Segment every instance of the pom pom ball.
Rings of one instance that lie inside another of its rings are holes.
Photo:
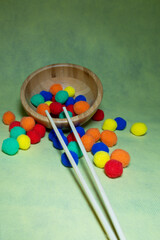
[[[45,102],[45,101],[44,97],[40,94],[36,94],[32,96],[30,100],[32,104],[36,107],[40,104]]]
[[[100,132],[98,128],[91,128],[87,130],[86,133],[87,135],[91,135],[95,140],[96,143],[100,138]]]
[[[17,139],[18,136],[22,134],[26,134],[26,130],[23,128],[19,126],[15,126],[17,127],[12,128],[10,132],[10,137],[13,138]]]
[[[74,105],[69,105],[66,107],[67,111],[70,111],[74,117],[76,115],[74,111]]]
[[[75,94],[75,89],[71,86],[69,86],[67,87],[63,90],[68,92],[69,97],[73,97]]]
[[[111,155],[111,159],[113,159],[121,162],[123,166],[123,167],[127,167],[129,165],[130,161],[130,156],[128,152],[124,150],[120,149],[117,149],[113,151]]]
[[[53,84],[50,88],[50,90],[49,91],[54,95],[58,94],[56,93],[58,92],[62,90],[63,90],[63,88],[61,84]]]
[[[46,111],[45,113],[46,109],[50,114],[50,108],[47,104],[43,103],[39,105],[36,110],[37,112],[38,113],[44,116],[46,116]]]
[[[137,136],[141,136],[146,134],[147,132],[147,128],[146,124],[140,122],[136,122],[138,123],[135,123],[132,125],[130,130],[133,135]]]
[[[91,151],[93,144],[94,146],[95,140],[92,135],[88,135],[86,134],[81,137],[82,144],[83,142],[84,148],[85,148],[87,152]]]
[[[26,117],[22,117],[22,118],[20,122],[20,126],[23,128],[27,131],[32,130],[35,125],[35,121],[33,117],[28,116]]]
[[[61,156],[61,160],[62,164],[66,167],[72,167],[72,166],[66,154],[67,153],[63,153]],[[75,152],[71,151],[70,152],[76,164],[78,165],[78,159],[79,161],[78,156]]]
[[[41,138],[37,131],[33,130],[31,130],[27,132],[27,136],[30,138],[31,144],[35,144],[39,142],[40,142]]]
[[[78,156],[79,158],[83,156],[81,155],[83,155],[81,150],[77,142],[75,141],[73,141],[68,144],[68,149],[71,151],[75,152]]]
[[[102,121],[104,118],[104,114],[103,110],[99,109],[98,109],[94,115],[93,114],[92,120],[97,121]]]
[[[50,141],[53,141],[53,138],[57,137],[56,136],[56,134],[54,130],[52,129],[49,133],[48,137]],[[58,128],[58,130],[62,137],[64,135],[63,131],[61,130],[63,129]]]
[[[104,151],[109,153],[109,149],[107,145],[102,142],[97,142],[99,143],[95,143],[92,147],[91,152],[92,150],[93,155],[97,153],[95,152]]]
[[[102,129],[105,130],[115,131],[117,127],[117,122],[113,119],[106,119],[103,124]]]
[[[73,97],[68,97],[67,101],[65,103],[66,108],[68,105],[74,105],[75,101]]]
[[[123,172],[123,168],[122,163],[116,160],[110,159],[112,160],[110,160],[105,164],[104,169],[106,175],[110,178],[117,178],[121,176]]]
[[[75,99],[75,103],[79,101],[87,101],[85,96],[83,95],[78,95]]]
[[[19,145],[17,140],[14,138],[8,138],[4,140],[2,144],[2,151],[5,153],[9,155],[13,155],[17,153],[19,149]]]
[[[93,161],[96,166],[100,168],[104,168],[104,167],[108,160],[109,162],[110,158],[110,157],[108,153],[104,151],[100,151],[96,153],[93,158]]]
[[[63,110],[62,108],[62,104],[58,102],[52,102],[50,106],[50,112],[55,115],[59,115]]]
[[[45,104],[47,104],[49,107],[52,103],[52,101],[46,101]]]
[[[37,125],[36,123],[33,129],[34,130],[39,134],[42,139],[44,137],[46,132],[46,128],[41,124],[37,123]]]
[[[63,90],[62,90],[58,92],[57,91],[55,98],[56,101],[63,104],[64,103],[65,103],[68,98],[69,97],[68,92],[67,92]]]
[[[80,135],[81,138],[85,133],[85,132],[84,128],[80,126],[77,126],[75,127],[77,131]],[[72,131],[71,130],[71,132],[72,132]]]
[[[53,146],[57,149],[62,150],[63,148],[58,138],[57,137],[56,135],[55,138],[54,136],[52,140],[53,142]],[[61,135],[66,145],[68,145],[68,141],[66,137],[67,136]]]
[[[74,106],[74,112],[79,115],[80,114],[86,112],[90,107],[89,103],[85,101],[79,101],[75,103]]]
[[[51,101],[52,100],[52,96],[53,96],[51,92],[45,91],[44,90],[40,92],[40,95],[42,95],[44,99],[45,103],[47,101]]]
[[[68,143],[72,141],[77,141],[72,131],[67,137]],[[78,132],[78,134],[80,138],[80,134]]]
[[[110,147],[114,146],[117,142],[117,136],[113,131],[105,130],[101,133],[101,141],[109,147]]]
[[[19,144],[19,148],[23,150],[25,150],[29,149],[31,144],[31,140],[30,140],[29,136],[22,134],[23,135],[19,135],[17,139],[17,140]]]
[[[65,111],[61,112],[59,115],[59,118],[62,119],[66,118],[66,116],[64,112]],[[70,117],[74,116],[73,115],[72,112],[68,111],[67,111]]]
[[[121,130],[125,129],[127,122],[126,124],[126,120],[120,117],[118,117],[114,119],[117,123],[117,127],[116,130]]]
[[[11,131],[11,129],[17,126],[20,126],[20,121],[13,121],[9,126],[9,131]]]
[[[15,122],[15,116],[13,112],[9,111],[8,111],[4,113],[2,118],[3,122],[5,125],[10,125],[14,120]]]

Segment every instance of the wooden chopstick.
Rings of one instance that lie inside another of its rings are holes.
[[[64,106],[63,108],[64,112],[71,128],[73,132],[81,150],[89,168],[91,172],[102,198],[107,211],[109,215],[110,219],[112,222],[114,228],[118,235],[120,240],[126,240],[126,239],[118,221],[118,220],[114,212],[106,194],[95,171],[93,165],[90,160],[82,142],[72,121],[68,113],[66,108]]]
[[[115,234],[110,226],[106,220],[105,216],[104,215],[91,192],[88,186],[79,169],[75,162],[66,145],[54,122],[48,111],[46,109],[46,114],[57,136],[72,166],[75,171],[76,174],[91,204],[101,223],[107,235],[110,240],[117,240],[117,238],[115,235]]]

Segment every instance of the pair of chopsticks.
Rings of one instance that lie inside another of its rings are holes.
[[[91,204],[105,231],[107,235],[110,240],[117,240],[117,237],[108,223],[104,215],[91,192],[81,173],[72,156],[67,147],[52,118],[48,111],[46,109],[46,114],[58,138],[76,174]],[[101,184],[92,164],[84,147],[75,127],[65,107],[63,107],[64,112],[71,128],[73,132],[85,159],[94,179],[97,186],[100,194],[102,198],[107,211],[114,228],[120,240],[126,240],[119,223],[116,217],[109,201]]]

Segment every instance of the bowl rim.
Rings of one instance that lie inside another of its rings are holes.
[[[97,75],[87,68],[76,64],[68,63],[56,63],[58,64],[53,64],[47,65],[36,70],[31,73],[24,81],[21,87],[20,96],[21,102],[23,107],[27,114],[33,117],[38,122],[44,122],[47,124],[48,128],[51,128],[51,125],[47,117],[40,114],[33,110],[29,105],[25,97],[25,92],[27,85],[35,75],[43,71],[51,68],[60,67],[70,67],[79,69],[79,70],[87,72],[94,80],[95,81],[97,86],[98,86],[98,93],[96,98],[94,102],[90,108],[85,112],[79,115],[77,115],[73,117],[72,118],[73,123],[75,123],[79,121],[79,119],[84,119],[90,116],[90,117],[87,121],[93,116],[101,102],[103,97],[103,87],[101,82]],[[68,125],[68,121],[66,118],[62,119],[57,118],[53,118],[54,121],[56,125]],[[83,125],[86,121],[83,124],[82,122]]]

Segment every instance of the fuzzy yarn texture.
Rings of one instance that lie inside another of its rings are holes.
[[[59,115],[59,118],[62,119],[66,118],[66,116],[64,112],[65,111],[61,112]],[[67,111],[70,117],[74,116],[73,115],[72,112],[68,111]]]
[[[10,133],[10,137],[13,138],[17,139],[18,136],[22,134],[26,134],[26,130],[23,128],[19,126],[15,126],[15,127],[11,129]]]
[[[117,122],[113,119],[106,119],[103,124],[102,129],[105,130],[115,131],[117,127]]]
[[[79,101],[87,101],[85,96],[83,95],[78,95],[77,97],[76,95],[75,102],[75,103]]]
[[[84,128],[80,126],[77,126],[75,127],[77,131],[80,135],[81,138],[85,133],[85,132]],[[72,131],[71,130],[71,132],[72,132]]]
[[[71,105],[66,106],[67,111],[70,111],[74,117],[76,115],[74,111],[74,105],[71,104]]]
[[[51,85],[51,86],[49,90],[53,95],[57,95],[55,94],[61,90],[63,90],[63,88],[61,84],[55,84]]]
[[[62,104],[58,102],[52,102],[50,106],[50,112],[55,115],[59,115],[63,110],[62,108]]]
[[[17,126],[20,126],[20,121],[13,121],[9,126],[9,131],[11,131],[11,129]]]
[[[109,153],[109,149],[107,145],[102,142],[97,142],[99,143],[96,143],[93,145],[91,150],[93,155],[97,153],[95,152],[104,151]]]
[[[20,122],[20,126],[23,128],[27,131],[32,130],[35,125],[35,121],[33,117],[28,116],[26,117],[22,117],[22,118]]]
[[[92,135],[88,135],[86,134],[82,136],[81,139],[82,142],[86,151],[89,152],[91,151],[93,144],[94,146],[95,141],[94,137]]]
[[[110,157],[108,153],[104,151],[100,151],[96,153],[93,158],[93,161],[96,166],[100,168],[104,168],[104,167],[106,163],[106,162],[110,160]]]
[[[56,134],[54,130],[52,129],[49,133],[48,137],[50,141],[54,141],[53,140],[56,136]],[[61,130],[63,129],[58,128],[58,130],[62,137],[64,135],[63,131]]]
[[[100,109],[98,109],[94,115],[93,114],[92,120],[97,121],[102,121],[104,118],[104,111]]]
[[[142,136],[146,134],[147,132],[147,128],[146,124],[145,124],[141,122],[136,122],[138,123],[135,123],[131,126],[130,131],[133,135],[138,136]]]
[[[120,117],[118,117],[114,119],[117,123],[117,126],[116,130],[124,130],[125,129],[127,124],[126,120]]]
[[[58,138],[56,137],[58,136],[54,136],[52,139],[53,142],[53,146],[57,149],[62,150],[63,148]],[[68,145],[68,141],[66,136],[62,135],[61,135],[66,145]]]
[[[117,141],[117,134],[116,136],[115,132],[107,130],[104,130],[101,134],[101,141],[109,147],[114,147],[112,146],[116,145]]]
[[[46,101],[45,104],[47,104],[49,107],[51,105],[52,101]]]
[[[61,163],[66,167],[72,167],[72,166],[66,154],[67,153],[63,153],[61,156]],[[78,160],[79,162],[78,156],[75,152],[71,151],[70,152],[76,164],[77,166],[78,164]]]
[[[31,144],[35,144],[40,142],[41,138],[37,131],[33,130],[31,130],[27,132],[27,136],[30,138]]]
[[[74,105],[75,101],[73,97],[68,97],[67,101],[65,103],[66,108],[68,105]]]
[[[64,90],[65,91],[67,91],[69,96],[70,97],[74,97],[75,93],[75,89],[71,86],[67,86]]]
[[[121,162],[123,166],[123,167],[127,167],[129,165],[130,161],[130,156],[128,152],[124,150],[120,149],[117,149],[112,152],[110,157],[112,157],[110,158]]]
[[[31,140],[30,140],[29,136],[22,134],[23,135],[19,135],[17,139],[19,146],[20,149],[25,150],[29,149],[31,144]]]
[[[74,106],[74,112],[79,115],[80,114],[81,114],[87,111],[90,107],[89,103],[85,101],[79,101],[75,103]]]
[[[42,95],[44,99],[45,103],[47,101],[51,101],[52,100],[52,96],[53,96],[51,92],[45,91],[44,90],[40,92],[40,95]]]
[[[39,134],[42,139],[44,137],[46,133],[46,129],[44,125],[38,123],[36,124],[35,125],[33,129],[34,130]]]
[[[4,140],[3,139],[2,147],[2,151],[6,154],[10,155],[14,155],[18,152],[19,148],[19,146],[18,141],[14,138],[8,138]]]
[[[39,105],[38,104],[38,108],[37,106],[36,112],[44,116],[46,116],[46,111],[45,113],[46,109],[50,114],[50,108],[47,104],[43,103]]]
[[[45,101],[44,97],[40,94],[36,94],[32,96],[30,100],[31,103],[36,107],[38,107],[38,105],[45,102]]]
[[[69,97],[68,92],[64,91],[65,90],[61,90],[57,92],[55,98],[56,101],[63,104],[64,103],[67,101],[68,97]]]
[[[91,135],[95,140],[96,143],[100,138],[100,134],[101,136],[99,129],[97,128],[91,128],[87,130],[86,133],[87,135]]]
[[[104,169],[106,175],[110,178],[117,178],[121,176],[123,172],[123,168],[122,163],[116,160],[110,159],[112,160],[110,160],[105,164]]]
[[[10,125],[14,120],[15,122],[15,116],[13,112],[9,111],[8,111],[4,113],[2,117],[2,120],[5,125]]]
[[[81,150],[77,142],[75,141],[71,141],[68,145],[68,149],[71,151],[75,152],[77,154],[79,158],[83,156],[81,155],[83,155]]]
[[[69,133],[69,135],[67,137],[68,143],[72,141],[77,141],[75,137],[73,132]],[[78,134],[80,138],[80,134],[78,132]]]

